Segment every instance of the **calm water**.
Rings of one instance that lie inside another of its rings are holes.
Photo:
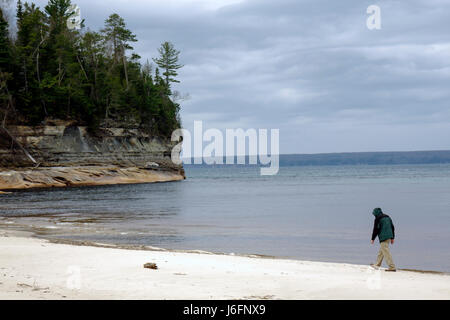
[[[20,228],[31,227],[41,235],[48,237],[90,240],[104,243],[141,244],[173,249],[194,249],[230,253],[253,253],[312,260],[345,262],[366,264],[374,261],[378,245],[370,246],[370,238],[373,221],[371,210],[380,205],[393,219],[396,227],[397,241],[392,250],[395,261],[400,268],[415,268],[450,271],[450,165],[400,165],[388,166],[282,167],[278,176],[261,177],[256,167],[187,167],[187,181],[169,183],[28,191],[0,196],[0,227]]]

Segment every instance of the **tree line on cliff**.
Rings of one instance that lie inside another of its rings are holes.
[[[137,41],[136,37],[126,26],[125,20],[117,14],[112,14],[106,19],[104,28],[97,32],[86,28],[82,20],[79,29],[70,28],[70,20],[74,13],[71,0],[49,0],[43,11],[33,3],[23,3],[19,0],[17,4],[16,16],[17,32],[14,38],[7,32],[10,26],[0,7],[0,113],[2,125],[13,123],[37,125],[48,119],[74,120],[87,125],[94,130],[102,124],[138,126],[156,135],[168,137],[173,130],[180,127],[179,108],[176,97],[177,93],[172,90],[171,85],[176,82],[177,70],[183,66],[178,63],[179,53],[170,42],[164,42],[159,49],[160,56],[154,60],[156,67],[147,61],[144,65],[140,61],[141,57],[133,51],[132,44]]]

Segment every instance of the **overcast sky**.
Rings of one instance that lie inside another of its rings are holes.
[[[280,128],[280,153],[308,153],[362,151],[423,150],[450,149],[450,1],[442,0],[377,1],[353,0],[167,0],[110,0],[106,1],[76,0],[87,26],[98,30],[109,14],[115,12],[122,16],[140,41],[134,48],[145,60],[156,56],[159,43],[169,40],[181,51],[181,62],[186,66],[180,71],[178,91],[190,94],[190,99],[182,104],[182,118],[185,128],[192,128],[194,120],[203,120],[205,128]],[[367,6],[377,4],[381,9],[381,30],[369,30],[366,25]],[[43,8],[46,1],[34,1]]]

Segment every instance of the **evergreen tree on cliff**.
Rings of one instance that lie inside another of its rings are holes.
[[[124,69],[124,73],[126,82],[126,89],[130,88],[129,87],[129,80],[128,76],[127,65],[126,50],[133,50],[133,48],[130,44],[130,42],[137,42],[136,36],[128,29],[127,30],[126,25],[124,19],[117,14],[112,14],[105,22],[105,28],[101,31],[104,33],[105,41],[112,45],[113,60],[113,64],[121,63],[119,62],[122,61]]]
[[[10,44],[8,27],[8,23],[5,18],[3,14],[3,11],[0,7],[0,71],[5,72],[10,68]]]
[[[15,65],[15,95],[16,107],[19,113],[18,117],[27,123],[36,124],[44,118],[46,113],[45,102],[40,85],[41,81],[41,75],[43,70],[41,53],[45,44],[45,39],[48,28],[46,24],[45,14],[33,4],[24,3],[24,8],[19,1],[17,11],[17,39],[15,45],[16,56],[14,61]]]
[[[126,26],[125,20],[117,14],[112,14],[106,19],[104,28],[99,32],[86,30],[82,22],[80,31],[69,28],[67,22],[73,13],[70,0],[49,0],[43,11],[33,3],[24,2],[19,0],[17,4],[17,37],[12,43],[8,36],[8,23],[0,14],[0,102],[2,111],[9,110],[8,121],[18,124],[37,125],[56,118],[74,121],[87,126],[94,130],[102,125],[122,125],[142,128],[160,137],[170,137],[172,131],[180,126],[179,117],[179,105],[171,100],[170,83],[176,82],[177,70],[182,67],[178,63],[179,52],[168,42],[162,45],[158,61],[163,73],[161,78],[157,69],[153,75],[153,68],[148,64],[142,65],[138,54],[134,53],[131,44],[137,41],[136,36]]]
[[[10,63],[11,57],[10,48],[11,44],[10,44],[8,28],[8,23],[4,17],[2,8],[0,8],[0,107],[1,125],[4,125],[7,116],[8,110],[11,106],[12,98],[9,89],[9,84],[12,74],[8,71],[11,71],[11,67]]]
[[[179,81],[174,78],[178,75],[177,70],[183,67],[183,65],[178,64],[180,51],[176,50],[173,44],[169,42],[164,42],[158,50],[160,57],[152,60],[157,64],[163,71],[164,69],[163,75],[165,78],[165,83],[170,95],[170,83],[174,82],[178,83]]]

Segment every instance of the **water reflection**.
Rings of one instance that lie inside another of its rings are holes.
[[[153,246],[183,241],[183,237],[178,228],[170,227],[170,220],[179,215],[183,196],[179,183],[125,185],[56,189],[19,191],[2,198],[0,209],[0,223],[3,227],[34,231],[37,235],[51,238],[78,239],[93,241],[102,241],[125,244],[144,243]]]

